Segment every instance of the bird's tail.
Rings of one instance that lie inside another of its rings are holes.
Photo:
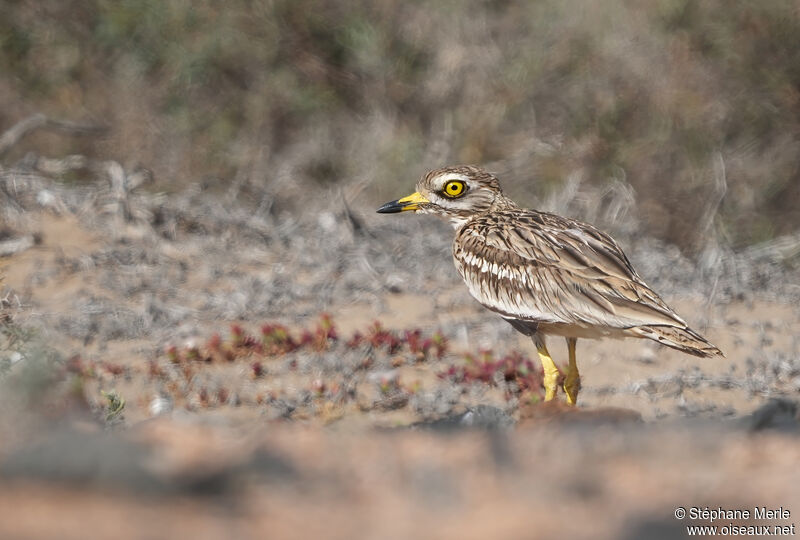
[[[673,326],[661,325],[650,325],[646,326],[639,326],[628,329],[633,333],[641,337],[648,338],[667,346],[695,356],[707,358],[717,356],[724,356],[721,350],[712,344],[702,336],[687,327],[682,328]]]

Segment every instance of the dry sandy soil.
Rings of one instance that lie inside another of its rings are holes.
[[[4,358],[0,421],[0,538],[311,538],[669,538],[686,536],[685,522],[674,519],[675,507],[787,508],[791,519],[748,523],[790,525],[800,516],[798,392],[800,388],[800,290],[796,270],[767,248],[736,254],[714,246],[695,262],[652,239],[623,234],[620,239],[640,273],[694,326],[727,353],[725,359],[701,360],[640,341],[579,342],[583,387],[579,410],[539,402],[538,373],[489,373],[485,380],[465,374],[488,349],[496,359],[517,351],[530,356],[533,346],[470,298],[449,261],[450,228],[411,216],[375,216],[368,211],[374,203],[336,192],[300,211],[282,208],[269,193],[206,193],[201,187],[167,196],[104,188],[102,183],[66,187],[29,172],[0,169],[1,240],[33,238],[35,246],[0,259],[3,293],[14,327],[34,330]],[[418,350],[404,332],[420,328],[423,341],[439,332],[448,345]],[[264,323],[284,325],[296,344],[276,350],[273,329],[259,330]],[[320,318],[322,311],[331,315],[337,340]],[[550,351],[562,359],[567,349],[554,339]],[[386,333],[370,326],[380,319]]]

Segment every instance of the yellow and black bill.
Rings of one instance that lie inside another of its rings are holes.
[[[405,211],[413,211],[418,209],[418,204],[427,203],[431,202],[419,193],[416,192],[408,196],[394,201],[388,202],[380,207],[377,211],[379,213],[397,213]]]

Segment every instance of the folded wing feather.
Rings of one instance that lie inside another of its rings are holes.
[[[473,296],[485,306],[505,316],[529,321],[627,328],[643,325],[661,325],[686,327],[686,323],[638,276],[628,259],[613,239],[590,225],[548,214],[531,211],[497,212],[473,219],[457,232],[453,250],[456,265]]]

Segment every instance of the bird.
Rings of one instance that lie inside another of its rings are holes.
[[[410,212],[435,215],[450,222],[456,230],[451,252],[456,268],[472,296],[485,307],[498,314],[520,332],[533,339],[543,370],[544,401],[556,399],[560,380],[568,405],[576,405],[581,386],[576,354],[577,339],[622,338],[644,338],[698,357],[724,356],[721,350],[695,331],[644,282],[618,244],[613,238],[590,224],[546,212],[522,208],[505,195],[496,176],[477,166],[461,165],[433,169],[421,177],[413,194],[387,203],[376,209],[378,213]],[[546,335],[566,338],[569,363],[564,374],[560,372],[546,346]]]

